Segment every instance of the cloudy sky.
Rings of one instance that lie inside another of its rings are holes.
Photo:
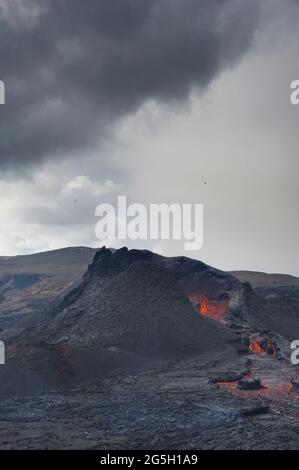
[[[85,0],[0,0],[0,78],[6,84],[6,104],[0,108],[0,255],[23,254],[66,246],[80,245],[99,246],[95,236],[95,207],[101,202],[115,202],[118,194],[125,194],[131,202],[204,203],[204,247],[198,252],[186,253],[179,242],[137,243],[167,255],[187,254],[223,269],[245,269],[298,274],[298,139],[299,107],[290,104],[290,83],[299,77],[298,49],[299,41],[299,1],[293,0]]]

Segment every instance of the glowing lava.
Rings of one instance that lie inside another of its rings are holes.
[[[266,353],[272,356],[276,356],[277,354],[276,348],[274,344],[271,339],[265,339],[258,336],[254,336],[250,338],[249,349],[252,352],[256,354],[261,354]]]
[[[206,295],[199,293],[189,293],[188,297],[190,301],[198,312],[199,313],[212,319],[220,321],[224,319],[228,310],[229,301],[227,298],[219,300],[217,299],[209,299]]]
[[[209,310],[208,305],[209,307],[209,302],[207,297],[203,295],[200,298],[200,306],[199,304],[200,313],[204,314],[208,314]]]
[[[222,389],[232,393],[239,396],[254,397],[261,397],[271,399],[278,400],[282,397],[290,396],[291,400],[296,400],[297,398],[296,394],[293,394],[294,388],[293,384],[289,381],[284,382],[280,379],[278,379],[273,381],[273,383],[266,381],[262,389],[254,390],[243,390],[239,388],[237,381],[233,382],[221,381],[217,382],[217,386]]]
[[[261,354],[263,351],[261,347],[259,342],[259,338],[255,336],[256,337],[252,337],[250,342],[249,347],[250,351],[257,354]]]

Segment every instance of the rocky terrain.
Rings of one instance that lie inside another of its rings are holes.
[[[96,250],[84,247],[76,247],[63,249],[23,256],[9,257],[0,257],[0,313],[6,315],[13,313],[29,313],[35,310],[40,306],[39,302],[51,300],[64,293],[80,280],[86,270],[87,265],[91,262]]]
[[[75,247],[39,253],[31,255],[10,257],[0,257],[0,329],[6,337],[15,335],[19,331],[36,324],[48,317],[48,308],[51,303],[62,296],[81,280],[87,266],[91,262],[96,250],[84,247]]]
[[[40,264],[35,255],[28,257],[28,274],[26,270],[26,257],[22,259],[23,266],[11,268],[10,275],[14,276],[14,289],[27,290],[45,275],[52,276],[61,289],[36,307],[33,290],[29,310],[13,314],[2,310],[0,338],[6,342],[6,364],[0,367],[0,448],[5,449],[77,449],[299,449],[298,369],[290,364],[290,341],[299,338],[299,304],[296,284],[259,283],[252,286],[234,276],[188,258],[165,258],[147,251],[121,249],[115,252],[103,248],[96,253],[80,248],[66,252],[68,260],[60,254],[42,254],[49,264]],[[10,273],[2,265],[2,280]],[[11,259],[11,266],[20,261]],[[26,275],[20,281],[18,274]],[[9,290],[0,291],[5,296]]]

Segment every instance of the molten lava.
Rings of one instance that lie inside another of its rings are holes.
[[[263,351],[259,342],[259,341],[258,337],[252,337],[249,346],[250,351],[255,353],[257,354],[261,354]]]
[[[212,319],[220,321],[224,319],[228,310],[229,298],[221,299],[210,299],[205,295],[201,293],[189,293],[188,297],[190,301],[198,312],[199,313]]]
[[[209,307],[209,302],[207,297],[203,295],[202,295],[200,299],[200,304],[199,309],[200,307],[200,313],[205,314],[207,314],[209,310],[208,305]]]
[[[266,380],[268,379],[263,380],[263,388],[255,390],[242,390],[238,385],[238,381],[232,382],[225,381],[221,381],[217,382],[217,386],[222,389],[232,393],[239,396],[256,397],[256,398],[261,397],[271,399],[278,400],[282,397],[291,396],[293,401],[297,399],[296,394],[292,393],[294,390],[294,386],[292,382],[277,378],[272,381]]]
[[[250,340],[249,346],[249,350],[255,354],[259,354],[266,353],[272,356],[276,356],[277,354],[276,348],[274,344],[271,339],[265,339],[257,336],[253,336]]]

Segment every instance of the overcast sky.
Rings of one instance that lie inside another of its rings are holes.
[[[298,274],[298,141],[299,107],[290,104],[290,82],[299,78],[299,1],[292,0],[86,0],[0,0],[0,78],[6,84],[6,104],[0,107],[0,255],[23,254],[66,246],[80,245],[99,246],[95,236],[95,207],[102,201],[115,202],[117,194],[126,194],[131,202],[204,203],[204,247],[198,252],[184,252],[182,243],[166,242],[137,243],[136,247],[147,247],[166,255],[190,255],[222,269],[243,269]]]

